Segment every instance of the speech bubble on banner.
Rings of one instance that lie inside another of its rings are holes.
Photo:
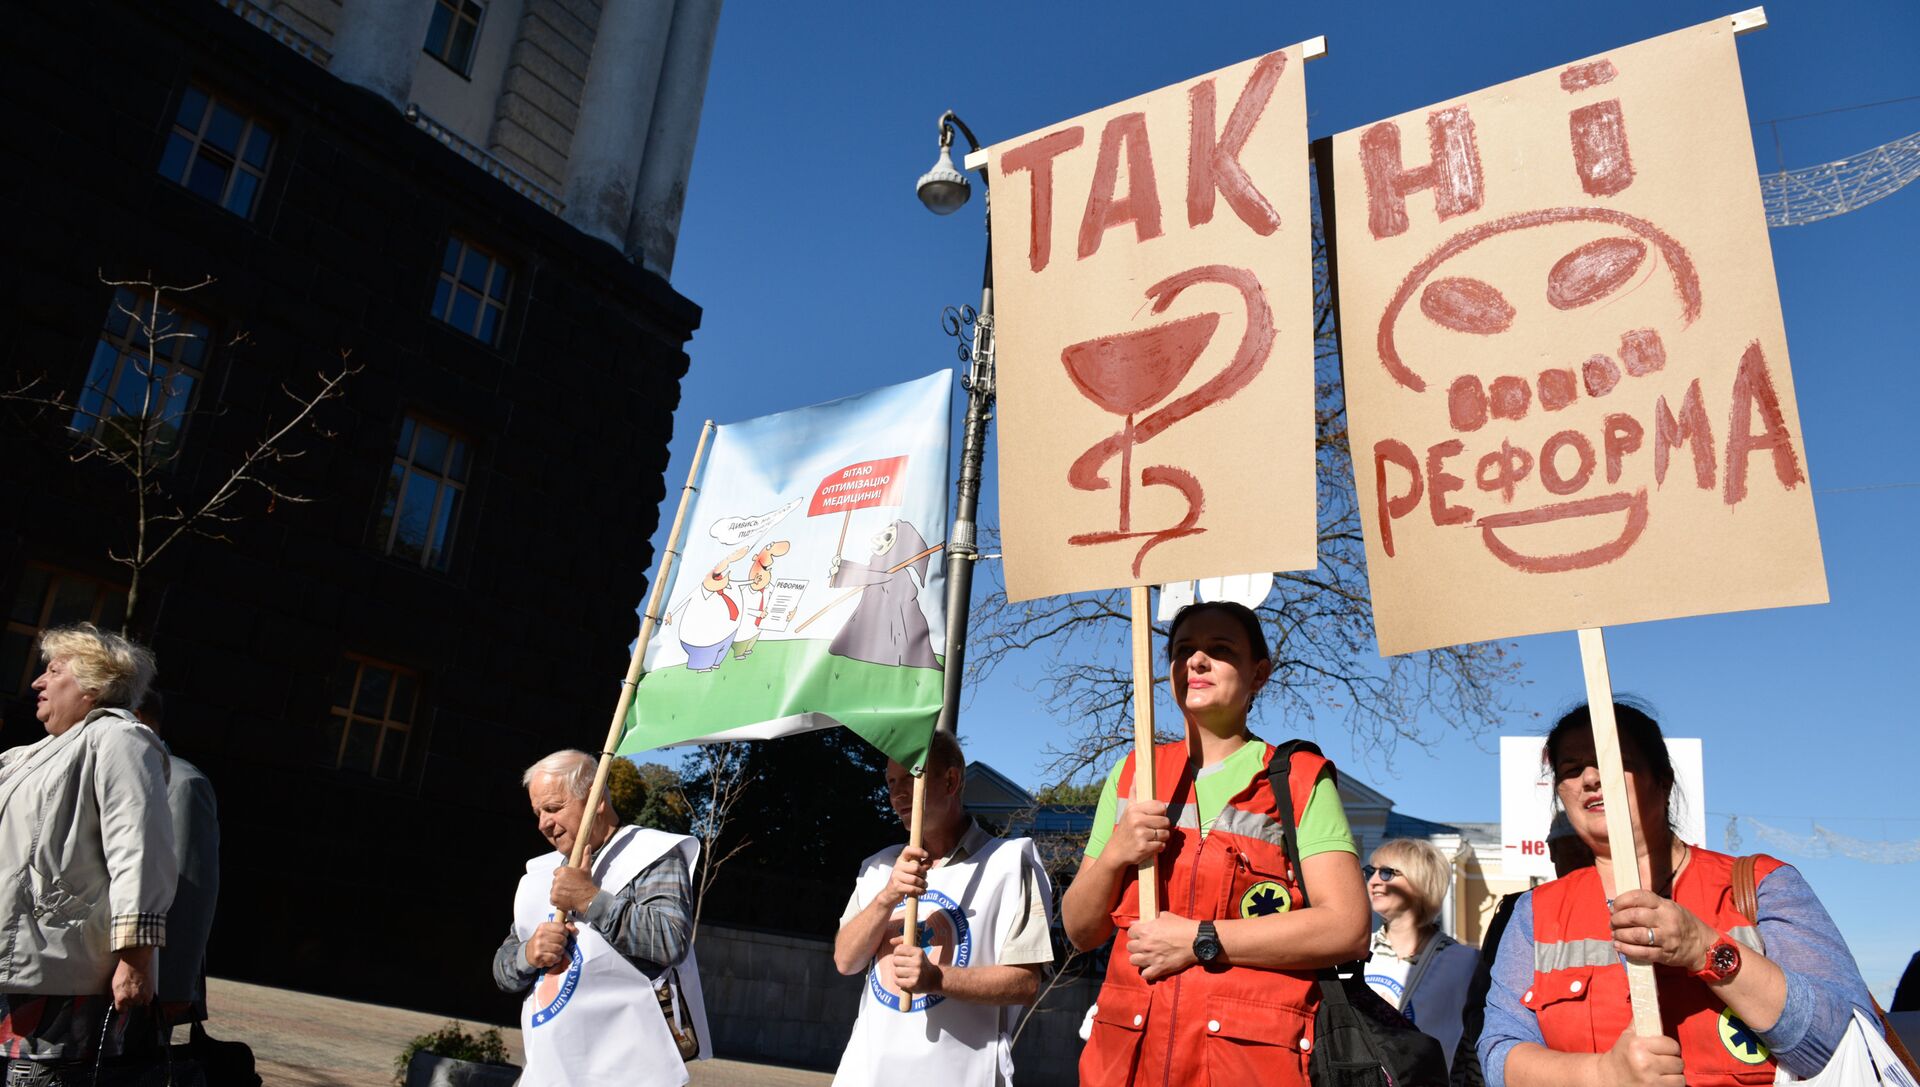
[[[768,531],[800,506],[803,500],[796,498],[775,510],[755,516],[737,517],[724,517],[715,521],[709,531],[711,536],[725,546],[734,546],[756,538]]]

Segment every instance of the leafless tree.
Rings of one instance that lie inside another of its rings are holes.
[[[1476,735],[1495,727],[1507,708],[1503,693],[1520,679],[1511,644],[1485,643],[1455,646],[1381,660],[1376,652],[1359,507],[1354,488],[1332,292],[1323,233],[1316,218],[1314,240],[1316,311],[1316,454],[1319,480],[1318,565],[1314,570],[1276,573],[1276,588],[1259,610],[1274,650],[1274,677],[1256,705],[1256,720],[1278,714],[1291,728],[1331,712],[1351,734],[1355,748],[1379,755],[1390,764],[1398,743],[1432,744],[1439,736],[1419,725],[1423,713]],[[1124,590],[1075,594],[1012,604],[994,567],[992,591],[972,609],[967,682],[976,688],[999,669],[1044,668],[1044,675],[1027,682],[1046,712],[1064,722],[1063,742],[1048,746],[1050,781],[1084,779],[1110,765],[1133,740],[1128,592]]]
[[[115,310],[129,322],[129,341],[141,350],[126,360],[132,375],[92,374],[86,393],[75,400],[41,374],[0,393],[1,399],[64,415],[77,441],[67,455],[71,463],[101,462],[123,478],[133,499],[130,539],[107,549],[110,558],[130,571],[123,633],[133,622],[145,572],[180,539],[196,536],[229,542],[228,529],[246,516],[240,499],[251,494],[263,497],[267,513],[281,502],[303,504],[313,499],[290,488],[270,469],[305,455],[298,436],[310,432],[322,441],[334,435],[316,425],[315,412],[324,402],[343,396],[345,380],[362,370],[342,351],[338,370],[316,373],[317,387],[306,393],[282,383],[288,403],[282,415],[265,420],[264,432],[212,486],[193,490],[194,480],[175,470],[182,453],[181,433],[194,417],[224,415],[224,406],[196,407],[183,392],[173,360],[180,342],[204,337],[168,300],[212,285],[211,277],[189,285],[160,284],[147,279],[117,280],[101,276],[101,282],[116,289]],[[243,331],[224,346],[237,351],[248,342]],[[122,301],[122,291],[138,300],[130,306]]]
[[[733,812],[754,781],[744,745],[730,742],[700,745],[681,767],[681,788],[692,794],[688,799],[692,815],[691,830],[702,846],[695,890],[694,927],[696,934],[706,895],[717,879],[720,868],[750,845],[753,839],[745,835],[727,836]]]

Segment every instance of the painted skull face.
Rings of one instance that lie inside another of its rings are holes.
[[[1383,314],[1377,345],[1382,364],[1398,384],[1411,392],[1440,393],[1451,431],[1465,437],[1434,447],[1429,462],[1471,452],[1459,462],[1473,467],[1469,480],[1428,468],[1429,484],[1438,495],[1470,485],[1499,510],[1479,516],[1440,497],[1438,522],[1477,525],[1489,551],[1508,565],[1531,573],[1583,569],[1616,559],[1634,544],[1647,523],[1647,488],[1627,481],[1627,460],[1650,436],[1638,417],[1646,401],[1633,382],[1665,370],[1670,344],[1698,317],[1702,306],[1700,279],[1684,247],[1649,221],[1607,208],[1567,207],[1536,210],[1482,223],[1452,237],[1409,272]],[[1515,447],[1500,431],[1535,414],[1565,413],[1563,426],[1536,449]],[[1529,539],[1528,526],[1591,520],[1574,533],[1556,532],[1552,543]],[[1654,381],[1654,392],[1665,392],[1671,382]]]

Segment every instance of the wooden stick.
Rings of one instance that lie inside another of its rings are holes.
[[[794,628],[793,633],[798,634],[820,617],[846,601],[858,595],[870,586],[862,585],[849,590],[823,607]],[[891,574],[943,550],[947,545],[943,542],[930,547],[918,554],[892,566],[886,572]]]
[[[1147,586],[1136,586],[1131,589],[1131,620],[1135,751],[1131,799],[1136,802],[1154,800],[1154,745],[1152,633]],[[1158,914],[1157,859],[1150,858],[1138,867],[1140,918],[1152,921]]]
[[[1768,20],[1763,6],[1755,6],[1727,17],[1736,36],[1742,35],[1758,30],[1768,27]]]
[[[1579,633],[1593,739],[1604,804],[1616,899],[1623,892],[1641,889],[1637,844],[1626,786],[1614,708],[1613,692],[1602,632],[1600,628],[1582,628]],[[1626,963],[1635,1034],[1646,1037],[1661,1036],[1662,1030],[1654,972],[1651,964]]]
[[[653,584],[649,601],[619,694],[576,838],[567,865],[577,868],[582,866],[599,804],[604,794],[614,750],[620,740],[638,683],[643,673],[645,652],[659,621],[661,606],[671,581],[674,564],[682,538],[685,518],[715,425],[709,418],[704,424],[670,531],[668,542]]]
[[[926,778],[924,768],[914,775],[911,817],[909,827],[909,848],[921,848]],[[919,898],[910,896],[904,901],[903,948],[917,948]],[[901,1012],[912,1012],[912,993],[902,989]]]

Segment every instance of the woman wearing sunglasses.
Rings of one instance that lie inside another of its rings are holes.
[[[1451,879],[1451,866],[1438,850],[1426,841],[1402,838],[1382,842],[1365,868],[1370,907],[1384,922],[1373,934],[1365,977],[1370,986],[1425,1033],[1439,1041],[1450,1062],[1462,1031],[1463,1008],[1478,956],[1475,948],[1461,944],[1439,930],[1437,919]]]

